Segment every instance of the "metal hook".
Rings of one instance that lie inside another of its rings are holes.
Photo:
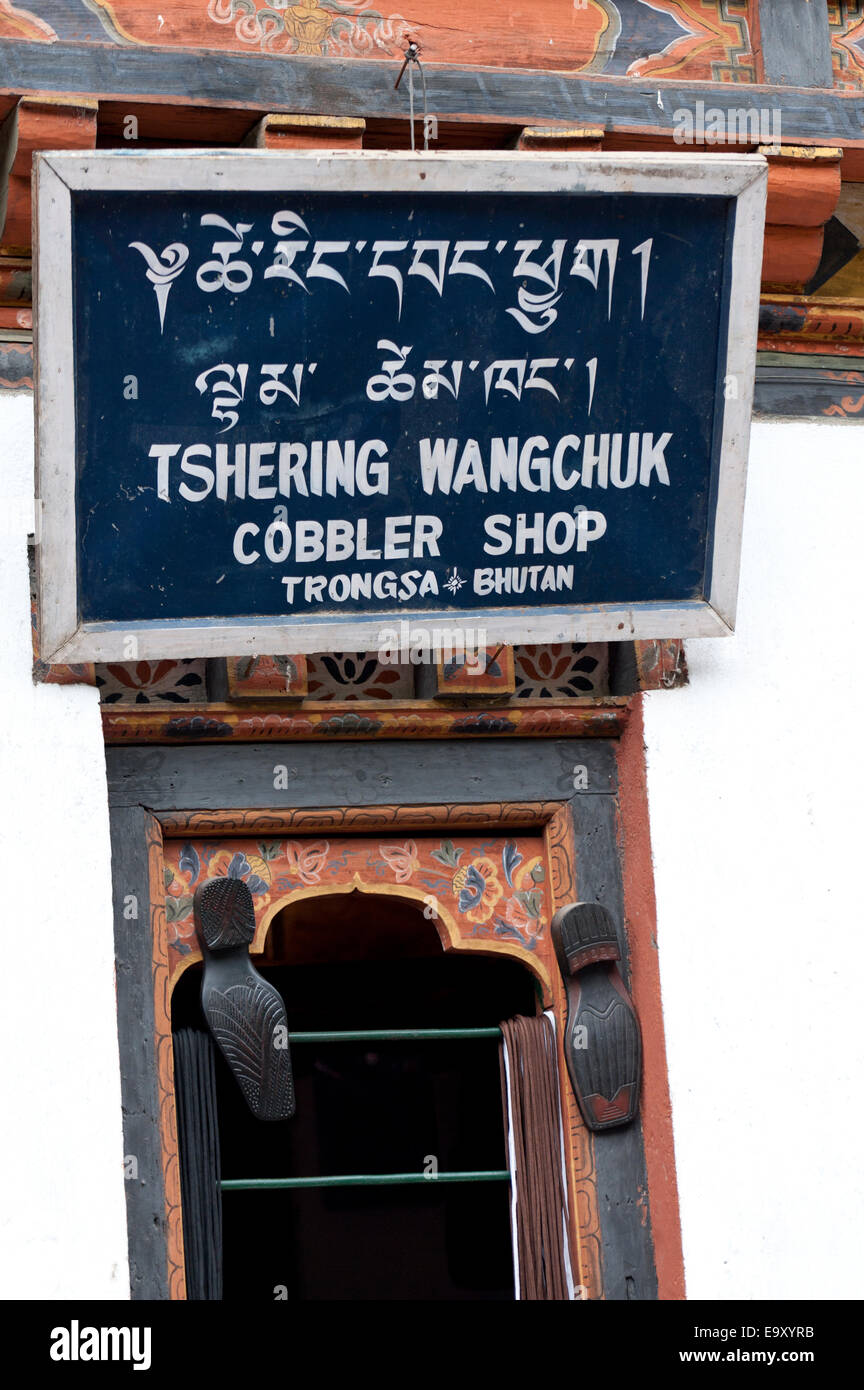
[[[419,44],[415,41],[409,41],[407,46],[403,63],[396,81],[394,91],[398,89],[407,67],[408,73],[410,140],[411,151],[415,151],[415,112],[413,72],[415,65],[420,73],[423,96],[423,115],[424,151],[429,152],[429,137],[428,96],[425,72],[419,58]]]
[[[417,60],[419,52],[419,45],[414,41],[409,41],[406,50],[404,60],[395,84],[394,90],[398,90],[403,76],[407,67],[412,63]]]

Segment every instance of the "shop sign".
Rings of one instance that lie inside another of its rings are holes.
[[[282,154],[68,153],[39,157],[37,290],[39,567],[43,656],[60,661],[367,649],[398,621],[482,630],[490,641],[537,642],[724,634],[733,626],[754,368],[766,168],[761,156]]]

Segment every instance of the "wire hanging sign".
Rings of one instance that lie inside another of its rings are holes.
[[[437,139],[437,117],[428,112],[428,93],[425,72],[419,57],[419,44],[412,40],[407,45],[404,60],[395,84],[394,90],[398,90],[407,68],[408,78],[410,143],[411,151],[416,150],[415,133],[415,112],[414,67],[419,71],[422,89],[423,111],[423,152],[428,152],[430,139]]]

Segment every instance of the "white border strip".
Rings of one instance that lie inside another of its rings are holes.
[[[760,299],[761,268],[767,189],[767,171],[765,177],[751,182],[738,194],[733,244],[729,306],[726,377],[737,387],[736,395],[725,402],[715,514],[710,595],[711,604],[730,629],[734,628],[740,567],[740,557],[746,487],[746,473],[755,380],[755,359]]]
[[[75,400],[74,396],[71,201],[69,186],[47,161],[36,160],[35,190],[39,211],[34,240],[34,360],[36,367],[36,549],[40,594],[40,642],[46,659],[71,635],[80,647],[77,617],[77,576],[75,506]]]

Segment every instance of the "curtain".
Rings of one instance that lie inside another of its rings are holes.
[[[178,1030],[174,1036],[174,1059],[187,1298],[196,1301],[219,1301],[222,1297],[222,1217],[220,1156],[218,1132],[214,1045],[209,1033],[190,1028]]]
[[[575,1297],[569,1250],[567,1198],[563,1162],[563,1136],[559,1100],[558,1073],[554,1023],[550,1013],[535,1017],[518,1016],[502,1023],[501,1057],[509,1167],[511,1174],[511,1217],[516,1295],[518,1300],[569,1300]]]

